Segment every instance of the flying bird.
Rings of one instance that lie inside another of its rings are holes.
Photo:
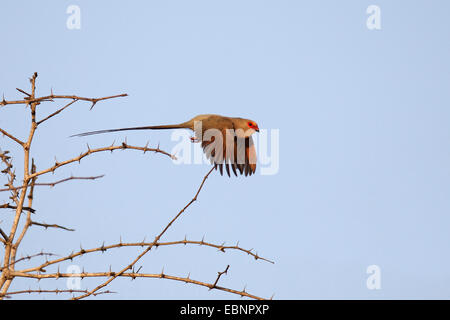
[[[256,153],[254,143],[252,138],[252,134],[260,131],[257,123],[251,120],[237,117],[229,117],[212,114],[202,114],[182,123],[169,125],[160,125],[101,130],[88,132],[78,134],[71,136],[85,136],[110,132],[134,130],[182,129],[189,129],[193,131],[196,136],[190,139],[194,142],[200,142],[206,156],[216,168],[219,168],[221,175],[223,175],[223,165],[229,177],[230,175],[230,166],[233,173],[237,176],[237,170],[242,175],[251,175],[255,173],[256,169]]]

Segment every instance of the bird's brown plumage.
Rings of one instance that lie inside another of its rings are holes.
[[[136,127],[104,130],[88,132],[75,135],[76,136],[85,136],[95,134],[119,131],[134,130],[176,129],[183,128],[193,130],[195,134],[195,140],[200,141],[204,152],[207,157],[215,167],[223,175],[223,166],[230,177],[230,165],[233,172],[237,177],[238,173],[245,176],[254,174],[256,170],[256,153],[254,143],[252,138],[252,134],[259,131],[258,125],[254,121],[247,119],[210,114],[203,115],[199,115],[186,122],[173,125],[167,125]]]

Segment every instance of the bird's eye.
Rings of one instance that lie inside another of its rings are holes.
[[[250,122],[248,122],[248,126],[251,127],[254,125]]]

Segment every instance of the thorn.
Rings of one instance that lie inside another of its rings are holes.
[[[28,97],[32,96],[23,90],[19,88],[16,88],[16,90],[28,96]]]
[[[97,100],[93,100],[92,104],[90,108],[91,111],[97,102]]]

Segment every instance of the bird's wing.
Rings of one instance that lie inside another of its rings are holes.
[[[206,156],[219,170],[222,176],[224,166],[229,177],[230,175],[230,166],[233,173],[237,176],[237,168],[241,175],[251,175],[255,173],[256,169],[256,153],[254,143],[252,137],[238,137],[235,133],[233,123],[229,118],[223,117],[210,122],[204,120],[203,127],[203,134],[201,138],[203,150]]]
[[[246,145],[245,149],[246,159],[245,157],[246,163],[246,170],[250,176],[256,172],[256,159],[257,159],[256,155],[256,151],[252,137],[251,136],[247,138],[246,139]]]
[[[256,152],[253,140],[251,136],[249,137],[236,137],[235,140],[236,141],[235,146],[235,161],[232,165],[233,171],[235,167],[239,170],[240,174],[245,174],[245,176],[254,174],[256,171]]]

